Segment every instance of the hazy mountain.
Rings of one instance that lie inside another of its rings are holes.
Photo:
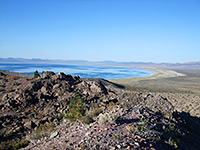
[[[119,65],[129,65],[146,66],[158,66],[156,65],[163,66],[191,66],[189,65],[196,66],[200,66],[200,61],[189,62],[181,63],[162,63],[144,62],[119,62],[107,60],[105,61],[95,61],[77,60],[65,60],[53,59],[55,60],[46,59],[34,58],[30,59],[20,58],[15,58],[10,57],[6,58],[0,58],[0,61],[1,63],[6,62],[10,63],[14,62],[25,63],[83,63],[102,64]]]

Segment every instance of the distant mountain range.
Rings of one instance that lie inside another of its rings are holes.
[[[181,66],[195,66],[199,68],[200,68],[200,61],[189,62],[181,63],[162,63],[144,62],[123,62],[109,61],[95,61],[77,60],[65,60],[53,59],[55,60],[46,59],[34,58],[30,59],[20,58],[15,58],[9,57],[7,58],[0,58],[0,63],[34,63],[59,63],[82,64],[96,64],[116,65],[133,66],[150,67],[155,67],[159,66],[163,67],[167,67],[174,66],[172,67]]]
[[[38,62],[36,63],[44,62],[48,62],[55,63],[53,62],[58,63],[74,63],[72,62],[77,63],[87,63],[90,61],[80,60],[60,60],[56,59],[54,60],[46,59],[34,58],[30,59],[20,58],[15,58],[10,57],[6,58],[0,58],[0,62],[19,62],[30,63],[32,62],[34,63]]]

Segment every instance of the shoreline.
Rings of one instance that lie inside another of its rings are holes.
[[[139,68],[152,71],[156,72],[154,73],[149,75],[151,76],[141,77],[135,77],[124,79],[111,79],[108,81],[114,82],[118,82],[118,83],[129,81],[144,80],[160,79],[169,78],[173,77],[186,76],[185,74],[180,73],[176,71],[166,69],[154,68],[136,67]]]
[[[159,68],[155,67],[139,66],[136,65],[132,66],[128,65],[112,64],[107,64],[89,63],[63,63],[47,62],[49,63],[41,62],[26,62],[24,63],[31,64],[53,64],[74,65],[83,65],[87,66],[87,65],[91,66],[95,65],[96,66],[105,66],[118,67],[135,68],[143,69],[155,72],[156,73],[152,73],[148,76],[142,77],[135,77],[119,79],[107,79],[108,81],[119,82],[131,81],[142,80],[159,79],[175,77],[181,76],[185,76],[187,75],[172,70]],[[17,64],[22,64],[25,62],[0,62],[1,63],[7,63],[12,64],[19,63]],[[15,73],[19,73],[19,74],[21,73],[17,72]],[[8,72],[10,72],[9,70]],[[22,74],[24,74],[23,72]]]

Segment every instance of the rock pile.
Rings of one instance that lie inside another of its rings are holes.
[[[156,114],[147,108],[142,106],[124,107],[117,105],[103,113],[98,116],[97,121],[88,125],[82,124],[81,122],[77,122],[72,124],[66,120],[58,127],[54,131],[49,138],[44,138],[34,144],[30,144],[25,150],[32,149],[81,149],[96,149],[94,150],[103,149],[152,149],[150,150],[161,149],[166,150],[170,149],[174,149],[178,147],[178,141],[181,139],[184,132],[180,127],[172,121],[164,117],[160,114]],[[54,134],[59,135],[55,138],[51,138]],[[102,116],[106,116],[106,118],[102,118]],[[103,120],[107,118],[107,121]]]
[[[74,97],[79,93],[85,101],[85,107],[88,111],[97,107],[103,107],[111,100],[113,100],[114,94],[110,92],[108,92],[104,85],[99,82],[88,81],[88,82],[82,80],[77,76],[65,75],[64,73],[60,73],[56,74],[52,72],[44,72],[41,77],[41,78],[30,80],[26,87],[24,89],[18,88],[9,92],[5,92],[2,96],[0,106],[1,113],[0,114],[0,137],[1,141],[3,141],[15,137],[22,137],[26,132],[31,133],[43,124],[47,126],[52,123],[55,125],[58,125],[60,120],[62,120],[62,116],[68,112],[69,108],[68,106],[70,101]]]

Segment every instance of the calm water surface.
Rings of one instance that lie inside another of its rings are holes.
[[[0,63],[0,70],[4,70],[22,73],[33,74],[34,74],[34,70],[38,70],[40,74],[43,71],[52,71],[56,73],[60,72],[64,72],[65,74],[78,75],[82,78],[95,78],[114,79],[121,79],[135,77],[144,77],[148,76],[153,73],[156,73],[152,71],[139,68],[118,67],[112,66],[101,66],[83,65],[79,65],[59,64],[32,64],[12,63]]]

